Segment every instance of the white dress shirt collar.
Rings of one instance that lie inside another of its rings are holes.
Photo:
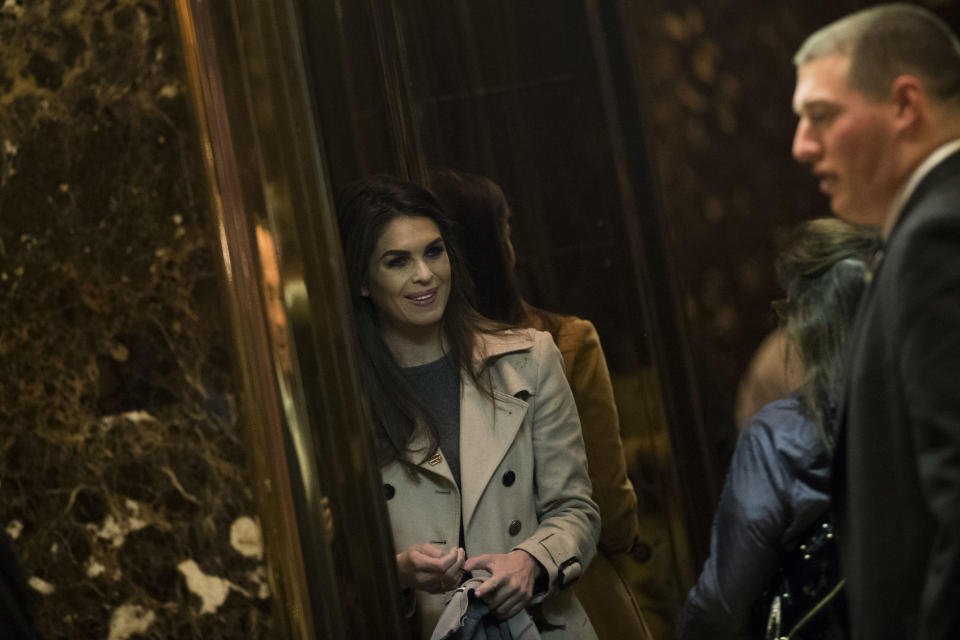
[[[890,233],[898,220],[906,203],[924,177],[928,174],[941,162],[954,152],[960,150],[960,137],[935,149],[911,174],[909,178],[898,191],[895,196],[885,222],[882,229],[882,236],[885,240],[889,238]]]

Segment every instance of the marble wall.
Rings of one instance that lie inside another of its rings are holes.
[[[47,639],[202,638],[271,638],[270,604],[254,502],[235,405],[228,332],[220,302],[216,270],[207,238],[207,195],[186,89],[173,4],[161,0],[5,0],[0,7],[0,518],[28,574],[39,631]]]

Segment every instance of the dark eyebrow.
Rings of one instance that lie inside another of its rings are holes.
[[[386,250],[381,256],[381,260],[388,257],[405,256],[409,256],[411,252],[403,250]]]
[[[406,257],[411,255],[410,251],[402,250],[386,250],[381,256],[381,260],[388,257]],[[438,236],[438,237],[426,245],[425,249],[429,249],[438,244],[443,242],[442,236]]]

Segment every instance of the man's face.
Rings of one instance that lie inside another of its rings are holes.
[[[897,170],[897,138],[893,120],[896,113],[892,102],[872,102],[848,86],[849,57],[831,56],[818,59],[800,67],[792,105],[799,118],[792,148],[793,157],[799,162],[810,164],[813,172],[820,182],[820,189],[829,196],[831,209],[840,218],[855,223],[879,225],[883,223],[900,182]]]

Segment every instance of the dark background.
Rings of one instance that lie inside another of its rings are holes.
[[[644,542],[650,551],[627,568],[639,600],[657,636],[667,636],[672,614],[696,576],[705,553],[714,503],[736,436],[733,413],[738,382],[758,344],[777,324],[770,302],[780,297],[772,263],[783,238],[801,220],[830,214],[807,169],[791,160],[793,53],[810,32],[843,15],[876,2],[821,3],[726,0],[675,1],[491,0],[373,0],[325,10],[320,4],[304,10],[307,47],[325,150],[335,186],[367,173],[389,172],[421,180],[429,168],[445,166],[487,175],[502,185],[513,210],[512,226],[520,279],[527,299],[537,306],[590,319],[598,329],[614,379],[628,464],[638,495]],[[960,21],[958,2],[923,2],[956,28]]]

